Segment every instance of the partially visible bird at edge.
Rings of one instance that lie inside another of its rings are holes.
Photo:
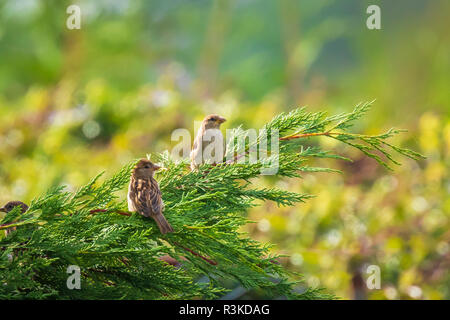
[[[0,212],[3,212],[8,213],[14,209],[15,207],[20,206],[21,208],[21,212],[22,214],[26,212],[27,211],[29,207],[24,203],[20,201],[8,201],[10,202],[6,203],[4,207],[0,208]],[[16,227],[10,227],[12,228],[5,229],[5,236],[8,236],[11,232],[16,230]]]

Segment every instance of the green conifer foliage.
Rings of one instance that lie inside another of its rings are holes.
[[[126,200],[118,197],[117,193],[127,188],[131,171],[135,162],[129,164],[111,178],[100,183],[101,174],[75,192],[65,192],[63,187],[56,188],[33,200],[26,214],[19,215],[19,208],[14,209],[0,221],[0,229],[18,227],[9,236],[0,240],[0,299],[167,299],[218,298],[226,291],[223,282],[229,280],[238,281],[244,288],[261,290],[268,298],[285,297],[292,299],[319,299],[334,297],[324,290],[307,288],[301,281],[299,275],[288,272],[277,261],[278,256],[269,253],[270,245],[259,243],[240,231],[240,227],[250,222],[245,217],[245,211],[264,201],[273,201],[282,206],[291,206],[312,196],[273,188],[259,188],[251,182],[260,178],[260,170],[271,161],[260,160],[256,163],[224,163],[217,165],[202,165],[198,171],[191,172],[186,161],[174,161],[167,153],[152,155],[168,169],[157,175],[165,204],[164,214],[176,231],[162,236],[153,220],[127,211]],[[306,163],[315,157],[346,159],[316,148],[304,147],[305,138],[321,136],[336,139],[361,151],[387,167],[398,163],[389,152],[394,151],[414,159],[422,158],[418,153],[389,144],[386,140],[402,131],[393,129],[383,134],[373,136],[349,133],[350,126],[368,111],[370,103],[358,105],[352,112],[329,117],[324,113],[307,113],[303,107],[276,117],[263,128],[269,135],[275,130],[279,130],[279,154],[268,150],[270,158],[278,157],[279,164],[278,177],[299,177],[302,171],[333,171],[326,168],[311,167]],[[81,271],[81,289],[67,289],[67,268],[71,265],[79,266]],[[159,258],[168,254],[182,264],[177,267],[170,265]],[[248,150],[251,146],[245,141],[243,145],[230,148],[228,152]],[[242,128],[234,130],[236,138],[242,133]],[[196,281],[206,275],[208,282]]]

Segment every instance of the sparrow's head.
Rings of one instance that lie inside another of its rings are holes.
[[[205,129],[219,129],[221,124],[226,121],[226,119],[220,116],[215,114],[211,114],[211,115],[206,116],[203,121],[203,125],[205,126]]]
[[[155,171],[156,171],[162,168],[161,167],[157,165],[146,159],[141,159],[136,165],[134,169],[133,173],[136,178],[141,178],[143,179],[153,177]]]
[[[24,213],[28,210],[28,205],[20,201],[9,201],[4,207],[0,208],[0,212],[3,212],[7,213],[13,210],[15,207],[20,206],[23,214]]]

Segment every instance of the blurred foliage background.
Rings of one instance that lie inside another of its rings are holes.
[[[255,239],[276,243],[275,251],[290,255],[283,262],[288,268],[303,273],[309,285],[324,287],[342,298],[397,299],[450,299],[450,180],[450,75],[449,0],[346,1],[242,0],[137,1],[125,0],[70,1],[52,0],[0,0],[0,204],[12,199],[30,200],[53,186],[64,184],[72,191],[104,169],[111,176],[120,166],[147,153],[171,150],[176,143],[171,141],[171,132],[178,127],[194,130],[193,123],[209,113],[219,113],[228,119],[224,127],[258,128],[278,113],[305,105],[312,111],[325,110],[332,114],[351,110],[358,102],[377,99],[373,110],[355,130],[364,133],[380,132],[393,126],[410,130],[394,142],[423,153],[428,159],[417,163],[402,159],[403,165],[390,172],[358,153],[322,138],[304,140],[307,145],[318,145],[354,159],[353,163],[329,160],[319,164],[342,170],[343,174],[305,174],[303,180],[288,179],[280,181],[260,180],[261,184],[281,184],[290,190],[315,194],[316,198],[293,208],[279,208],[268,202],[248,213],[255,222],[246,229]],[[371,3],[381,6],[382,31],[366,29],[367,8]],[[381,290],[367,290],[365,283],[367,278],[366,266],[375,264],[381,267]],[[68,30],[66,9],[71,3],[81,6],[81,30]],[[244,291],[237,288],[230,293],[229,298],[252,298]]]

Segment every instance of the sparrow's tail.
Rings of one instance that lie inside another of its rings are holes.
[[[174,231],[172,227],[168,222],[165,217],[161,214],[154,216],[153,217],[161,232],[163,234],[169,233]]]

